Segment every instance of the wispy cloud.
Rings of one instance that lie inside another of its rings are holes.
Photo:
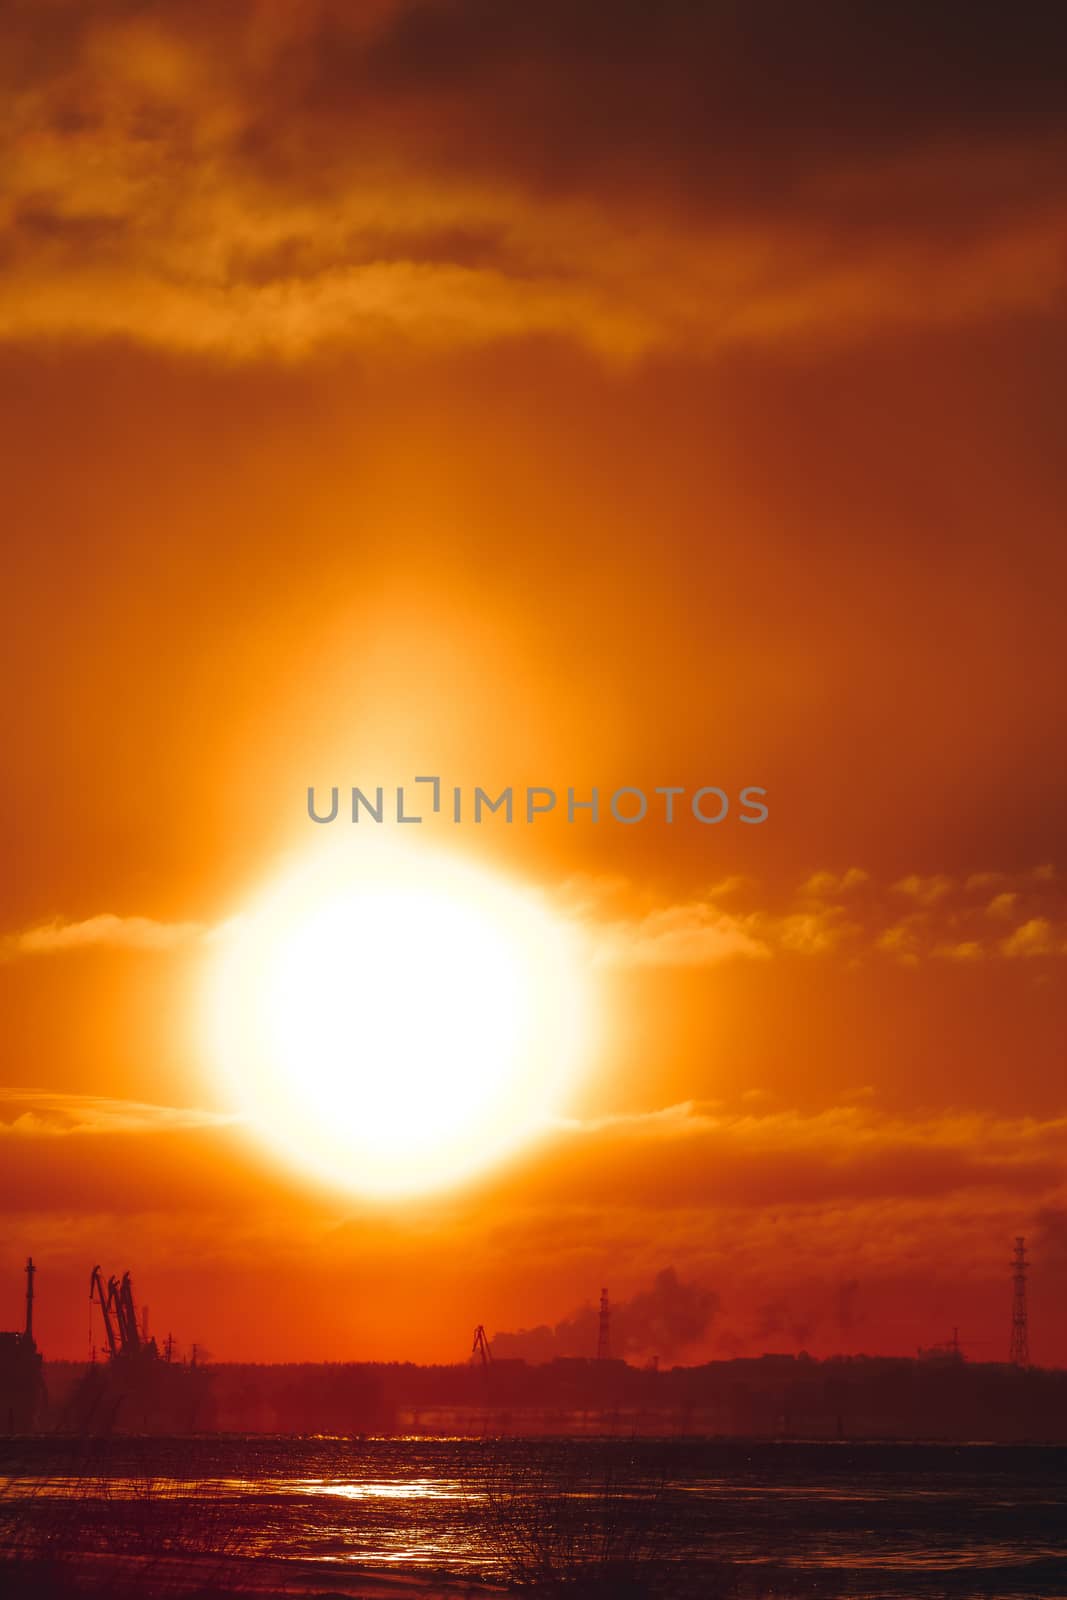
[[[567,1186],[575,1166],[582,1171],[583,1194],[626,1203],[678,1207],[707,1203],[840,1203],[850,1196],[869,1199],[946,1196],[969,1190],[1039,1193],[1060,1188],[1067,1155],[1067,1117],[1009,1117],[956,1110],[909,1116],[884,1110],[869,1096],[857,1093],[850,1102],[809,1111],[794,1108],[734,1110],[695,1101],[623,1116],[562,1123],[558,1130],[566,1160],[547,1166],[548,1186]],[[524,1183],[538,1185],[542,1176],[527,1174]]]
[[[722,910],[709,902],[692,902],[650,912],[638,921],[613,923],[601,927],[596,934],[596,960],[607,965],[696,966],[714,964],[732,957],[764,958],[770,955],[770,947],[756,934],[754,919],[738,917]]]
[[[1012,933],[1001,942],[1000,949],[1008,957],[1028,957],[1067,954],[1067,930],[1062,926],[1056,927],[1048,917],[1036,916],[1019,925]]]
[[[204,925],[191,922],[167,923],[140,916],[120,916],[110,913],[102,913],[81,921],[53,920],[4,937],[0,942],[0,959],[11,960],[21,956],[43,955],[97,948],[155,951],[169,951],[203,937],[207,931]]]
[[[769,897],[753,877],[733,877],[698,895],[669,904],[656,903],[621,876],[576,876],[563,884],[554,897],[562,912],[585,928],[595,964],[606,967],[704,967],[732,960],[767,960],[774,957],[881,956],[912,965],[927,960],[967,962],[1067,955],[1067,900],[1064,883],[1048,865],[1011,875],[1000,871],[974,873],[961,881],[942,874],[909,876],[886,885],[860,867],[810,872],[791,893]],[[79,921],[55,920],[0,937],[0,960],[97,949],[170,952],[199,941],[223,937],[241,921],[236,917],[214,927],[200,922],[169,923],[142,916],[104,913]]]
[[[0,1136],[49,1137],[154,1133],[227,1126],[241,1120],[235,1116],[197,1107],[176,1107],[91,1095],[13,1087],[0,1088]]]
[[[917,874],[911,874],[900,880],[892,886],[894,892],[914,901],[919,905],[926,906],[935,904],[950,894],[954,886],[952,879],[942,873],[924,877]]]
[[[960,881],[944,874],[912,874],[886,885],[861,868],[814,871],[787,896],[767,897],[753,879],[735,880],[704,895],[669,905],[643,905],[628,917],[619,913],[626,896],[617,879],[599,896],[594,884],[569,905],[590,927],[599,963],[610,966],[710,966],[727,960],[841,954],[853,960],[873,955],[913,966],[922,961],[980,962],[990,960],[1053,957],[1067,954],[1067,898],[1054,870],[1046,865],[1022,873],[980,872]]]

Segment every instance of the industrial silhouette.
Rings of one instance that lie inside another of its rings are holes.
[[[100,1265],[92,1269],[90,1280],[90,1303],[99,1304],[109,1357],[113,1359],[135,1360],[139,1358],[151,1360],[158,1359],[159,1355],[155,1340],[148,1336],[147,1308],[143,1308],[139,1326],[130,1273],[126,1271],[120,1281],[113,1276],[109,1279],[105,1294]],[[173,1348],[168,1339],[168,1350]]]
[[[33,1326],[35,1267],[32,1257],[28,1257],[25,1265],[26,1283],[24,1327],[21,1331],[0,1333],[0,1427],[9,1433],[30,1431],[37,1421],[46,1399],[43,1375],[43,1358],[36,1345]]]
[[[492,1362],[492,1354],[489,1341],[483,1325],[479,1324],[475,1329],[471,1354],[471,1360],[480,1355],[482,1366],[487,1369]]]
[[[238,1363],[209,1366],[177,1358],[171,1336],[157,1347],[128,1273],[106,1278],[98,1265],[88,1280],[93,1321],[103,1325],[103,1360],[91,1340],[89,1363],[50,1362],[48,1391],[34,1329],[37,1267],[27,1258],[24,1328],[0,1335],[0,1431],[29,1432],[41,1427],[85,1436],[120,1430],[140,1433],[229,1432],[416,1432],[459,1435],[476,1424],[519,1435],[597,1433],[624,1425],[636,1433],[811,1438],[971,1438],[979,1418],[984,1437],[999,1439],[1067,1439],[1067,1373],[1030,1366],[1026,1293],[1028,1268],[1024,1236],[1016,1237],[1011,1265],[1013,1288],[1010,1360],[998,1363],[968,1361],[957,1328],[946,1342],[919,1350],[917,1358],[852,1356],[765,1355],[662,1369],[655,1357],[639,1367],[611,1357],[612,1307],[606,1287],[600,1293],[595,1355],[558,1357],[540,1363],[496,1353],[483,1324],[476,1325],[467,1362],[439,1368],[396,1363],[305,1364],[275,1368]]]

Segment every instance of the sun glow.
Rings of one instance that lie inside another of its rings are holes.
[[[540,1131],[563,1103],[590,1048],[591,1001],[578,934],[539,895],[453,858],[361,840],[338,849],[330,844],[268,886],[225,931],[208,975],[204,1019],[208,1056],[233,1106],[278,1157],[321,1182],[373,1196],[403,1195],[447,1186],[496,1163]]]

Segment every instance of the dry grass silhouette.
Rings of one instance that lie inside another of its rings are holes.
[[[72,1441],[70,1456],[61,1470],[39,1477],[11,1476],[0,1485],[0,1585],[5,1596],[49,1600],[77,1593],[151,1597],[189,1592],[191,1563],[205,1595],[219,1593],[228,1564],[243,1552],[231,1500],[179,1470],[164,1477],[152,1470],[150,1442],[127,1476],[118,1480],[98,1461],[94,1441]]]
[[[605,1440],[600,1451],[576,1453],[563,1444],[551,1452],[543,1448],[518,1457],[513,1446],[497,1452],[489,1445],[478,1485],[482,1508],[481,1530],[497,1576],[512,1587],[538,1598],[571,1596],[575,1600],[638,1600],[677,1594],[681,1573],[674,1560],[680,1541],[679,1515],[663,1472],[649,1469],[647,1454],[640,1458],[625,1441]],[[731,1573],[703,1571],[702,1592],[709,1600],[734,1592]]]

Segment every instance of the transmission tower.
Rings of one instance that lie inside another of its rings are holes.
[[[1023,1236],[1016,1236],[1012,1264],[1013,1293],[1010,1362],[1019,1367],[1029,1366],[1028,1323],[1026,1292],[1026,1275],[1029,1264],[1025,1252],[1025,1240]]]
[[[597,1356],[597,1362],[607,1362],[610,1357],[610,1309],[607,1289],[602,1287],[600,1299]]]

